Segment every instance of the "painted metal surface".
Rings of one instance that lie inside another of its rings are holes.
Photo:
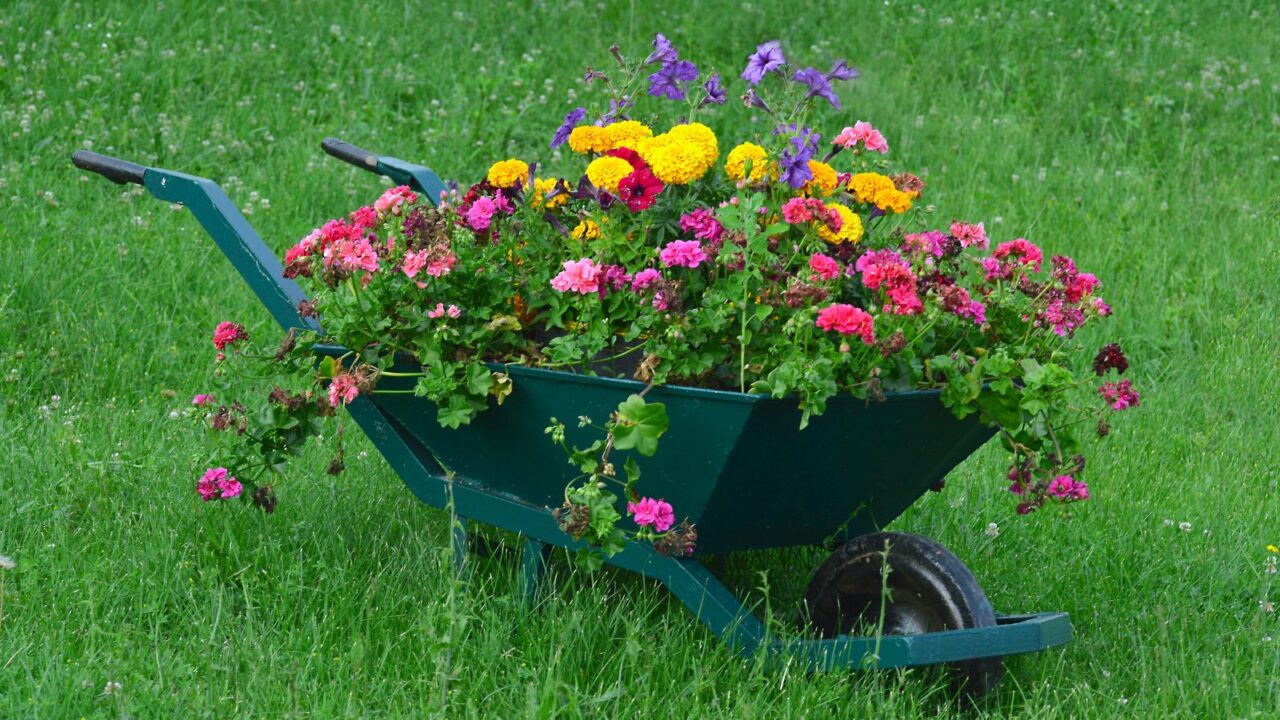
[[[645,470],[647,483],[700,523],[704,549],[731,550],[818,542],[847,519],[846,535],[885,524],[991,435],[984,427],[951,419],[931,393],[904,393],[872,407],[850,400],[836,403],[806,431],[805,444],[825,451],[813,454],[796,445],[799,417],[789,403],[740,394],[688,388],[657,388],[651,395],[667,403],[674,425],[661,454]],[[509,369],[521,389],[512,395],[511,412],[488,411],[462,435],[438,429],[428,403],[392,395],[357,398],[349,412],[417,498],[438,508],[452,508],[459,516],[520,532],[526,537],[526,589],[535,590],[546,558],[545,545],[575,548],[549,512],[572,473],[541,434],[540,421],[551,414],[569,420],[584,412],[601,418],[638,384],[516,367]],[[645,544],[631,543],[609,563],[662,582],[715,634],[744,656],[764,652],[770,662],[796,662],[816,670],[866,667],[876,639],[844,636],[829,639],[775,638],[697,559],[664,557]],[[155,197],[188,207],[282,328],[316,327],[313,320],[300,318],[295,307],[305,296],[295,282],[283,278],[280,262],[217,185],[210,180],[80,152],[75,164],[119,182],[141,182]],[[923,664],[1035,651],[1071,640],[1071,624],[1063,612],[1003,618],[997,627],[880,638],[876,668]],[[430,170],[391,158],[350,154],[368,168],[437,198],[444,186]],[[769,517],[751,514],[755,504],[774,510]]]

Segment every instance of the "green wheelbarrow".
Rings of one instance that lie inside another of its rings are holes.
[[[645,462],[647,486],[683,511],[699,530],[693,557],[665,557],[646,544],[632,542],[607,562],[661,582],[710,630],[745,658],[763,656],[767,665],[794,663],[817,671],[947,664],[957,686],[971,696],[983,695],[1002,679],[1002,656],[1037,651],[1070,641],[1073,631],[1067,613],[996,615],[971,572],[948,550],[923,536],[880,531],[994,434],[974,418],[957,420],[931,391],[890,392],[880,404],[839,397],[802,432],[796,403],[752,394],[660,385],[648,397],[665,403],[672,428],[661,454]],[[509,365],[516,390],[505,403],[455,431],[438,426],[434,405],[410,394],[364,394],[348,406],[351,415],[415,495],[432,506],[453,509],[460,518],[514,531],[524,537],[524,588],[530,598],[538,589],[551,548],[579,545],[561,530],[551,512],[563,502],[565,457],[546,437],[540,422],[552,417],[605,416],[622,400],[644,387],[638,382]],[[189,208],[282,328],[319,328],[314,319],[300,317],[297,307],[307,297],[295,282],[282,276],[282,265],[217,184],[210,180],[81,151],[72,156],[75,165],[119,183],[141,184],[157,198]],[[816,545],[834,549],[809,584],[800,616],[806,627],[791,638],[771,633],[704,564],[705,556],[757,549]],[[370,152],[329,138],[321,146],[333,156],[438,199],[446,187],[430,169]],[[386,377],[386,388],[409,387],[410,379]],[[459,553],[465,553],[465,524],[457,523]],[[318,351],[341,356],[343,348],[327,347]]]

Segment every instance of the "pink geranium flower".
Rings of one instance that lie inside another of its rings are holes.
[[[383,194],[374,204],[374,209],[377,213],[399,215],[404,204],[416,202],[417,198],[416,194],[412,192],[408,186],[403,185],[388,189]]]
[[[352,225],[363,230],[372,229],[377,223],[378,214],[374,207],[364,206],[350,213],[350,217]]]
[[[364,270],[368,272],[376,272],[380,266],[378,256],[369,240],[364,237],[358,237],[353,239],[349,238],[338,241],[324,250],[324,259],[326,267],[336,266],[348,271]]]
[[[659,254],[659,258],[666,267],[680,267],[695,268],[708,258],[699,242],[695,240],[676,240],[667,244]]]
[[[927,254],[937,258],[943,257],[946,250],[945,246],[946,236],[938,231],[930,231],[922,233],[910,233],[903,236],[903,250]]]
[[[883,135],[869,123],[864,121],[857,121],[854,126],[844,128],[834,139],[834,144],[850,149],[854,149],[858,142],[862,142],[866,150],[881,153],[887,153],[889,148]]]
[[[860,309],[848,304],[834,303],[820,310],[815,324],[825,331],[834,331],[842,335],[859,335],[865,344],[869,345],[875,343],[874,320],[871,315]]]
[[[814,253],[809,260],[809,268],[823,280],[832,280],[838,278],[841,272],[841,267],[838,261],[826,255],[819,253]]]
[[[221,351],[240,342],[248,340],[248,336],[243,326],[239,324],[225,321],[218,324],[213,335],[213,343],[216,349]]]
[[[633,516],[637,525],[641,527],[651,526],[658,532],[665,532],[673,526],[675,522],[673,507],[662,499],[654,499],[646,497],[637,502],[627,504],[627,513]]]
[[[694,238],[714,242],[719,241],[723,235],[724,227],[716,218],[713,212],[706,208],[698,208],[692,212],[682,215],[680,219],[680,226],[684,231],[693,233]]]
[[[486,196],[476,199],[467,212],[466,217],[468,226],[475,231],[484,231],[490,229],[491,219],[494,213],[499,211],[500,209],[493,199]]]
[[[988,248],[989,240],[985,232],[984,223],[971,224],[959,222],[953,222],[950,227],[950,234],[960,242],[963,248],[974,246],[984,250]]]
[[[235,477],[230,476],[226,467],[208,468],[203,475],[197,482],[196,489],[202,500],[206,502],[218,499],[230,499],[240,495],[243,488],[241,483],[237,481]]]
[[[1139,405],[1139,394],[1132,387],[1131,380],[1126,379],[1116,382],[1108,382],[1101,386],[1097,392],[1104,400],[1110,404],[1113,410],[1120,411]]]
[[[424,268],[427,263],[429,254],[425,251],[416,252],[412,251],[408,251],[405,256],[402,265],[402,270],[407,277],[413,278]]]
[[[648,288],[661,279],[661,275],[658,270],[651,268],[646,268],[635,274],[632,280],[631,287],[632,291],[637,292]]]
[[[1039,272],[1043,258],[1041,249],[1023,238],[1018,238],[1011,241],[1000,244],[992,254],[995,259],[1002,260],[1011,258],[1021,265],[1030,265],[1034,271]]]
[[[328,393],[331,406],[336,407],[342,404],[348,404],[356,399],[360,393],[355,376],[349,373],[341,373],[330,382],[328,389]]]
[[[434,258],[430,260],[426,267],[426,272],[429,276],[436,277],[440,277],[451,272],[457,261],[457,256],[451,251],[446,251],[443,255]]]
[[[602,268],[589,258],[583,258],[577,261],[569,260],[563,263],[563,270],[550,283],[555,290],[562,292],[576,292],[584,295],[599,292],[599,278]]]
[[[1087,484],[1081,481],[1077,481],[1067,474],[1053,478],[1050,482],[1046,491],[1050,496],[1065,500],[1087,500],[1089,496]]]

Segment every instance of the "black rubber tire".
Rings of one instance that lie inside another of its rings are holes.
[[[853,631],[873,631],[881,612],[883,554],[888,541],[889,599],[885,612],[884,635],[911,635],[934,631],[996,626],[996,618],[989,602],[970,570],[952,553],[930,539],[912,534],[883,532],[856,537],[838,548],[818,569],[805,594],[805,622],[823,638]],[[1003,658],[992,657],[947,664],[948,671],[958,695],[976,700],[996,687],[1003,677]]]

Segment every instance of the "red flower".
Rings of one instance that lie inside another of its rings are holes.
[[[629,210],[636,212],[652,207],[656,201],[656,197],[666,186],[646,168],[641,168],[633,172],[621,180],[618,187],[618,196],[626,203]]]

